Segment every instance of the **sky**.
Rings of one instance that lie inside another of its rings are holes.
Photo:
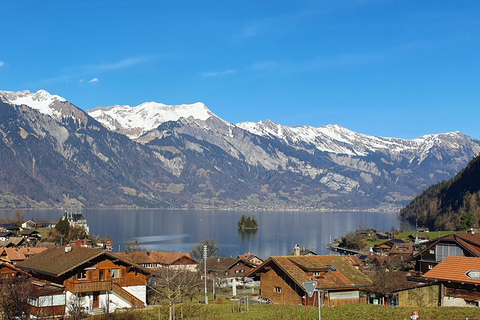
[[[289,0],[192,0],[149,1],[139,0],[50,0],[46,1],[0,0],[0,90],[17,91],[43,89],[63,97],[85,111],[99,106],[124,105],[135,106],[148,101],[170,104],[185,104],[201,102],[221,118],[232,123],[271,120],[287,126],[307,125],[317,127],[331,124],[337,124],[363,134],[411,139],[427,134],[460,131],[480,140],[480,1],[362,0],[331,0],[327,1]]]

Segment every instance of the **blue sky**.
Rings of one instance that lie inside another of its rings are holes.
[[[233,123],[271,119],[286,126],[305,125],[317,126],[337,124],[360,133],[410,139],[426,134],[461,131],[480,140],[480,1],[338,0],[324,1],[231,1],[227,0],[163,1],[54,0],[44,1],[0,0],[0,90],[18,91],[43,89],[64,97],[82,109],[119,104],[136,105],[148,101],[176,104],[202,102],[221,118]]]

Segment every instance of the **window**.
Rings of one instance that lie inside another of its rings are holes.
[[[436,262],[440,262],[444,260],[447,256],[464,256],[463,250],[455,245],[445,244],[438,244],[436,247],[436,251],[435,260]]]
[[[86,280],[87,278],[87,271],[85,270],[80,270],[82,271],[78,271],[77,274],[77,280]]]
[[[313,276],[316,277],[320,277],[321,276],[321,272],[313,272]]]
[[[120,271],[117,267],[116,269],[111,269],[111,278],[119,278],[120,276]]]
[[[275,293],[280,293],[281,295],[282,289],[281,291],[281,287],[274,287]]]
[[[428,266],[428,269],[432,269],[433,267],[432,263],[431,265],[430,263]]]

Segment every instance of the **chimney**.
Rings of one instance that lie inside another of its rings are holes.
[[[66,246],[65,249],[65,253],[67,253],[71,251],[72,249],[72,247],[70,246]]]

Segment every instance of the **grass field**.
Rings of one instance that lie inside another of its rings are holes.
[[[247,312],[245,305],[240,313],[237,304],[231,302],[224,302],[220,304],[215,303],[207,305],[201,304],[186,304],[176,306],[176,319],[184,319],[205,320],[209,319],[216,320],[224,319],[241,320],[311,320],[318,319],[318,308],[309,306],[265,305],[250,305]],[[321,309],[321,320],[400,320],[409,319],[413,311],[419,311],[420,320],[463,320],[467,319],[471,320],[480,320],[480,308],[440,307],[419,308],[370,305],[349,305]],[[101,315],[89,318],[91,320],[100,320],[104,319],[119,320],[134,319],[143,320],[168,319],[168,307],[149,307],[148,309],[131,311],[108,315]]]

